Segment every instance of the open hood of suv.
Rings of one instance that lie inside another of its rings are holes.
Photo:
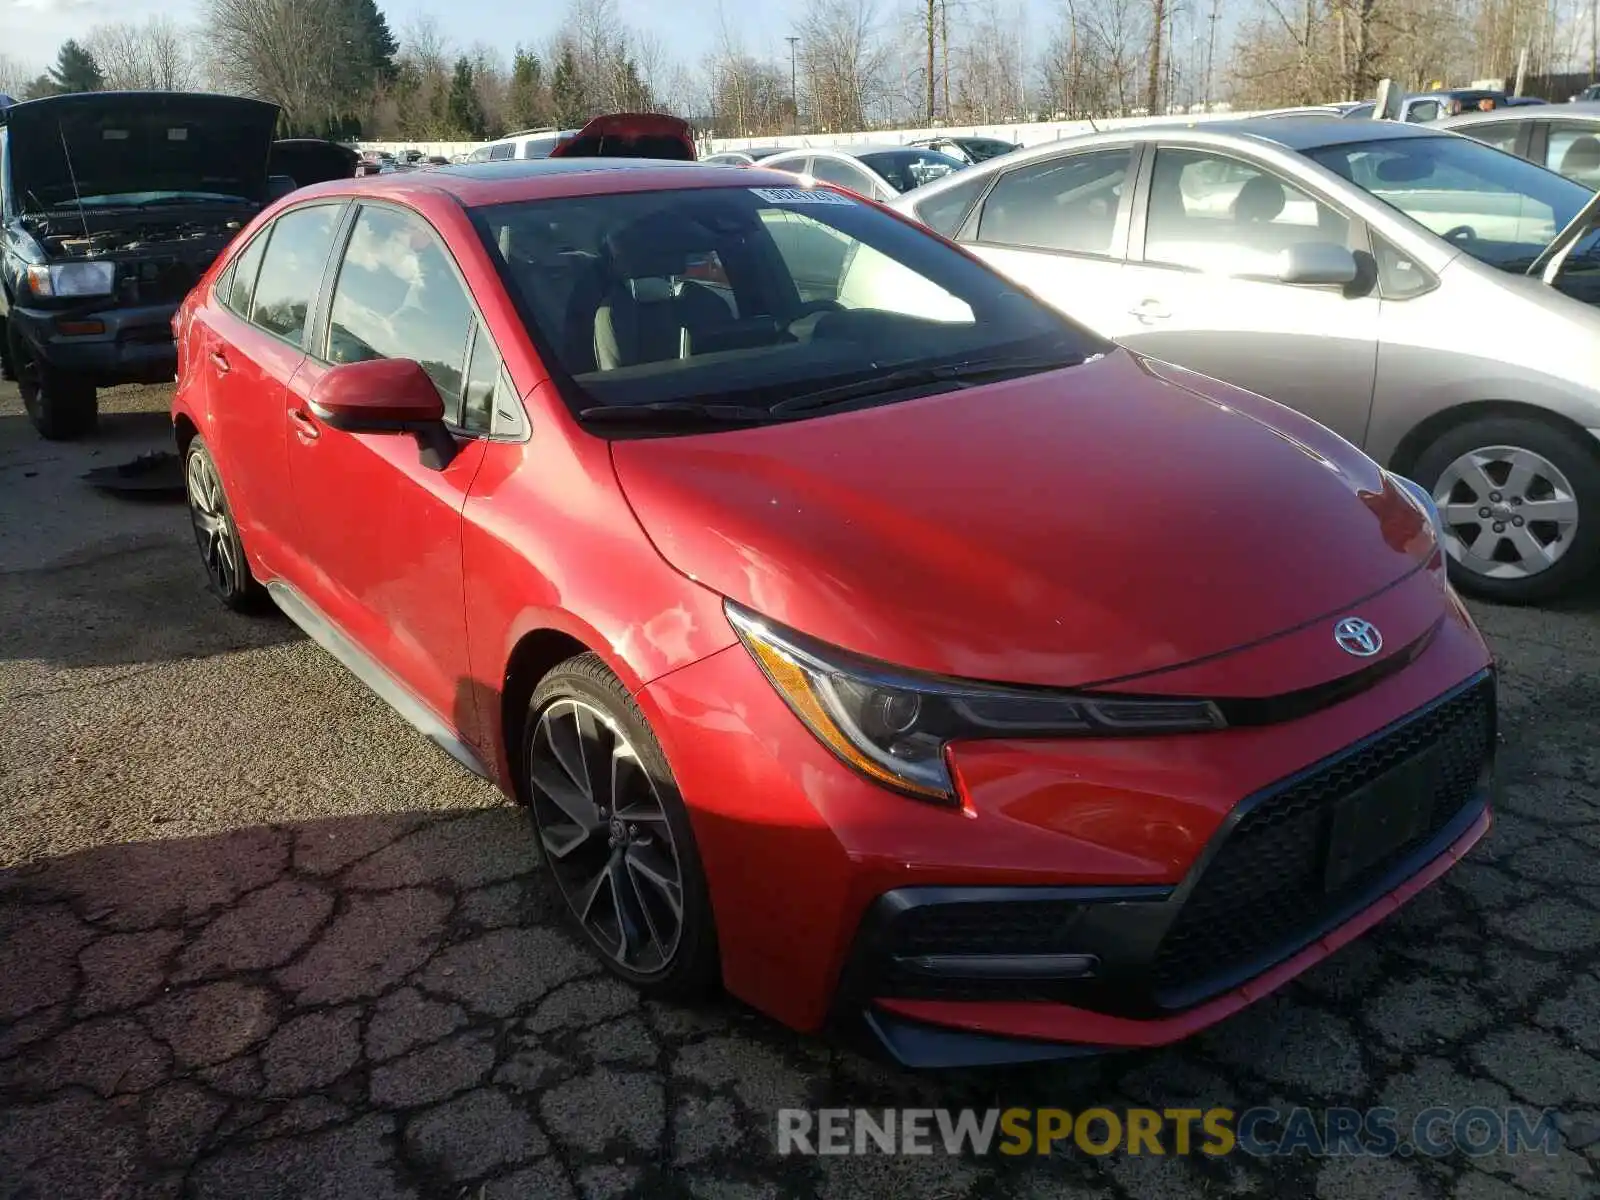
[[[662,114],[636,113],[619,113],[595,117],[575,135],[550,151],[550,157],[592,157],[665,159],[679,161],[696,161],[698,157],[691,127],[682,119]]]
[[[9,134],[9,167],[12,190],[25,210],[56,208],[99,197],[154,192],[189,192],[236,196],[263,203],[268,197],[268,165],[279,106],[242,97],[202,94],[146,92],[94,92],[53,97],[21,103],[3,111]]]

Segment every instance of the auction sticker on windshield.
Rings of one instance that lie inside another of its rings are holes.
[[[760,199],[772,204],[795,203],[850,205],[853,201],[839,193],[825,188],[817,189],[783,188],[751,188],[750,191]]]

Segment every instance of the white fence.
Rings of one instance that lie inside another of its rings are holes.
[[[715,137],[701,141],[706,153],[766,146],[815,147],[845,145],[896,145],[936,136],[972,136],[997,138],[1028,146],[1095,131],[1147,124],[1152,122],[1188,119],[1198,121],[1214,120],[1253,115],[1233,112],[1218,105],[1213,111],[1155,117],[1137,117],[982,126],[930,128],[749,137]],[[358,150],[397,153],[408,149],[448,158],[473,150],[480,142],[353,142]]]

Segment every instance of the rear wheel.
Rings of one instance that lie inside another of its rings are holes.
[[[1536,602],[1562,594],[1600,566],[1600,451],[1559,428],[1531,418],[1490,417],[1453,428],[1428,447],[1418,459],[1413,475],[1433,493],[1444,521],[1451,579],[1462,592],[1508,603]]]
[[[542,852],[558,891],[592,948],[614,974],[653,995],[676,1000],[702,996],[714,987],[719,975],[714,924],[706,882],[685,807],[656,738],[625,688],[594,654],[585,654],[564,662],[543,679],[531,698],[524,734],[525,781]]]
[[[184,455],[185,484],[191,521],[210,589],[225,606],[236,611],[253,611],[263,607],[265,592],[252,573],[214,461],[204,441],[197,436],[190,440]]]
[[[23,339],[8,322],[6,339],[8,365],[15,378],[29,419],[38,433],[48,440],[71,440],[85,436],[94,430],[98,416],[96,387],[82,379],[52,367],[38,359]]]

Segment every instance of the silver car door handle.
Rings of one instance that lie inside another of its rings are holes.
[[[1160,301],[1153,299],[1146,299],[1135,307],[1129,310],[1129,314],[1145,322],[1170,318],[1171,314]]]

